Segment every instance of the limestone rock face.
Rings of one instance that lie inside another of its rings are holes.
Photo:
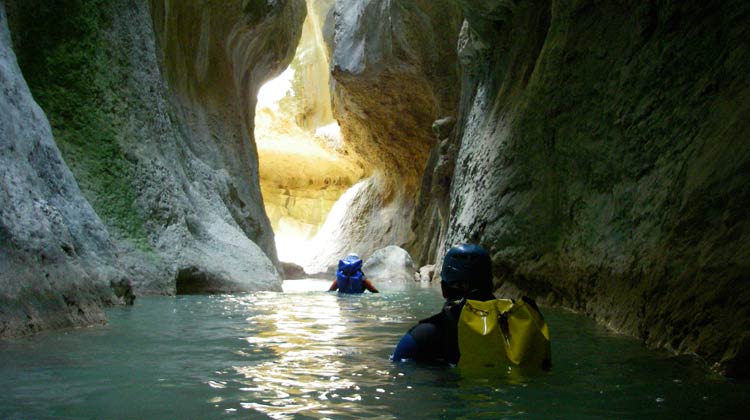
[[[456,117],[448,116],[435,121],[432,126],[437,144],[432,150],[426,166],[411,226],[414,233],[414,239],[406,246],[415,253],[418,263],[437,262],[447,230],[450,217],[450,191],[458,150],[458,144],[455,132]]]
[[[309,0],[301,38],[289,67],[278,77],[266,83],[259,92],[255,118],[255,138],[258,150],[260,182],[265,208],[273,228],[280,261],[302,261],[315,251],[306,244],[318,232],[334,204],[343,193],[363,177],[363,169],[344,151],[339,125],[334,121],[329,86],[330,77],[329,62],[330,48],[324,39],[323,26],[333,7],[333,0]]]
[[[54,142],[48,120],[31,95],[17,64],[8,29],[4,3],[0,3],[0,114],[0,232],[0,337],[32,333],[43,329],[69,327],[104,322],[103,305],[118,300],[109,284],[126,279],[126,273],[117,260],[116,249],[105,228],[83,195]]]
[[[389,246],[377,250],[364,261],[362,269],[368,279],[372,281],[376,288],[384,283],[397,283],[414,282],[416,272],[413,260],[406,250],[396,246]]]
[[[231,245],[241,276],[262,279],[259,285],[280,277],[251,241],[242,240],[243,235],[257,243],[273,263],[277,262],[271,227],[263,207],[259,188],[258,159],[253,136],[255,104],[258,90],[266,80],[281,72],[291,60],[301,32],[301,26],[306,12],[304,0],[246,3],[231,1],[207,3],[198,2],[153,2],[152,7],[157,37],[163,53],[163,65],[171,94],[171,103],[177,108],[179,121],[188,131],[185,139],[187,148],[194,156],[202,169],[201,174],[195,179],[196,172],[189,170],[184,173],[195,185],[209,184],[199,195],[209,197],[219,191],[218,196],[206,203],[217,207],[218,218],[201,230],[216,239],[206,251],[227,238],[225,234],[213,235],[239,228]],[[201,215],[194,220],[202,224],[206,217]],[[274,281],[275,289],[280,289],[279,281]]]
[[[81,189],[115,240],[125,264],[161,275],[132,279],[139,293],[174,293],[177,289],[195,292],[266,290],[281,290],[272,232],[263,208],[258,182],[258,167],[252,135],[254,100],[260,84],[287,65],[298,39],[305,11],[303,0],[254,3],[243,6],[241,2],[175,2],[114,0],[105,3],[85,0],[68,9],[57,3],[10,0],[11,27],[23,74],[51,122],[54,136]]]
[[[379,244],[399,243],[410,227],[410,216],[413,208],[409,206],[409,197],[398,196],[388,200],[388,195],[392,193],[384,189],[385,181],[374,175],[361,181],[345,192],[333,206],[325,222],[311,242],[311,247],[317,251],[309,260],[302,261],[305,271],[309,273],[331,272],[341,257],[353,252],[363,257],[371,255]]]
[[[577,309],[618,330],[638,336],[650,345],[699,355],[718,370],[730,376],[750,376],[750,290],[747,286],[750,269],[750,212],[748,125],[750,86],[747,82],[750,5],[740,0],[708,5],[695,1],[667,4],[648,2],[593,3],[589,2],[477,1],[460,0],[468,19],[459,43],[464,75],[458,133],[460,144],[451,193],[451,218],[444,247],[471,240],[489,248],[503,294],[520,290],[540,300]]]
[[[456,104],[455,42],[460,22],[460,12],[449,1],[395,1],[389,2],[362,0],[358,1],[337,1],[335,5],[335,30],[332,63],[334,83],[334,112],[351,147],[370,168],[396,175],[393,187],[415,191],[434,141],[430,129],[432,122],[440,116],[452,114]]]
[[[431,264],[420,267],[417,277],[420,282],[431,282],[436,273],[435,272],[435,264]]]
[[[306,0],[307,10],[307,17],[302,28],[303,33],[295,55],[295,61],[291,64],[297,70],[296,79],[299,88],[300,108],[297,113],[297,121],[302,128],[312,130],[329,125],[334,121],[331,102],[331,95],[329,86],[330,74],[330,45],[326,43],[324,29],[327,19],[332,16],[334,0]]]
[[[344,225],[367,223],[364,229],[349,229],[350,236],[335,237],[334,242],[343,243],[342,248],[358,250],[364,255],[389,244],[405,244],[413,239],[410,222],[412,217],[422,174],[435,141],[430,128],[434,120],[455,111],[457,94],[456,88],[455,45],[460,23],[460,12],[452,1],[344,1],[335,1],[333,15],[334,25],[332,59],[334,115],[340,124],[345,141],[344,150],[359,163],[371,177],[367,183],[376,193],[361,197],[369,202],[358,207],[365,213],[349,212],[349,216],[340,222]],[[331,255],[328,264],[335,263],[336,256]]]

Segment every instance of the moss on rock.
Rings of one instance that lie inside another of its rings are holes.
[[[460,128],[461,144],[452,192],[452,221],[446,245],[467,240],[482,243],[492,250],[496,273],[507,293],[522,292],[578,310],[613,328],[635,335],[652,346],[699,355],[718,370],[733,376],[747,371],[745,348],[749,326],[747,277],[750,246],[740,238],[750,230],[747,208],[750,204],[748,183],[750,152],[747,143],[750,86],[747,82],[750,32],[750,5],[744,1],[670,2],[521,1],[501,14],[472,14],[472,0],[461,0],[476,41],[465,50],[479,52],[466,61]],[[499,0],[490,2],[500,8],[506,3]]]
[[[148,251],[150,247],[143,225],[144,221],[134,204],[136,195],[133,189],[134,165],[126,159],[121,143],[122,108],[125,102],[117,94],[121,81],[111,67],[124,65],[125,61],[122,57],[128,51],[118,51],[110,47],[105,36],[110,20],[106,10],[110,10],[107,0],[64,0],[52,2],[37,0],[25,0],[10,7],[10,22],[20,66],[36,100],[48,115],[57,144],[89,201],[111,231],[128,240],[142,250]]]

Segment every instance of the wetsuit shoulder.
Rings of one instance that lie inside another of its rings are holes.
[[[429,361],[443,360],[453,364],[457,363],[459,356],[457,338],[457,326],[458,318],[464,302],[452,302],[445,305],[442,311],[428,318],[422,320],[407,332],[398,344],[393,356],[393,360],[410,359]]]
[[[440,347],[440,332],[436,325],[428,322],[424,322],[416,325],[409,330],[401,339],[397,345],[392,357],[395,360],[413,359],[418,360],[428,360],[439,359],[440,355],[438,351]]]

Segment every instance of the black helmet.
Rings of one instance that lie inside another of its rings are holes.
[[[492,292],[492,263],[488,251],[478,244],[461,244],[451,248],[444,257],[441,273],[441,284],[444,296],[450,299],[456,299],[473,295],[491,296]]]

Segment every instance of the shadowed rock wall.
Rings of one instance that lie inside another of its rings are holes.
[[[650,345],[698,355],[727,376],[750,375],[750,212],[750,142],[750,82],[750,5],[744,1],[709,2],[477,1],[461,0],[468,24],[462,31],[459,54],[464,72],[458,134],[460,145],[451,192],[451,221],[444,247],[463,241],[479,242],[490,248],[501,292],[513,296],[519,289],[538,299],[576,309],[617,330],[637,336]]]
[[[290,62],[299,39],[306,10],[303,0],[267,2],[188,2],[152,1],[156,34],[162,48],[165,76],[171,89],[172,101],[178,111],[177,117],[186,129],[189,149],[211,168],[220,169],[229,178],[228,193],[221,198],[245,234],[262,247],[272,260],[277,260],[272,231],[263,207],[259,189],[257,153],[253,137],[255,107],[257,92],[264,82],[281,72]]]
[[[32,97],[17,65],[8,29],[4,2],[0,0],[0,92],[0,170],[0,337],[26,334],[52,328],[60,328],[105,322],[102,305],[118,301],[109,283],[126,285],[128,274],[117,257],[116,249],[104,226],[82,194],[70,171],[65,164],[54,141],[48,120]]]
[[[193,2],[166,3],[128,0],[67,0],[56,2],[11,0],[9,4],[11,29],[23,74],[52,125],[52,132],[82,191],[115,240],[117,252],[129,270],[141,273],[130,277],[140,293],[173,293],[177,290],[216,292],[268,289],[280,290],[273,238],[260,198],[252,126],[255,95],[260,84],[287,65],[296,44],[305,10],[303,1],[291,1],[244,5],[234,1],[205,3]]]
[[[186,2],[152,1],[152,12],[164,72],[170,91],[170,102],[176,109],[176,118],[184,134],[184,147],[180,152],[195,157],[185,169],[184,175],[201,190],[198,196],[210,198],[202,204],[216,209],[220,217],[206,229],[199,227],[199,235],[231,242],[236,253],[232,256],[238,263],[257,265],[254,255],[246,250],[245,236],[257,244],[274,263],[278,263],[270,224],[263,208],[259,185],[257,152],[253,136],[256,96],[262,84],[282,71],[290,62],[299,39],[306,12],[304,0],[268,2]],[[247,273],[257,281],[276,277],[274,288],[281,288],[275,269],[262,262],[262,272],[255,270]],[[214,249],[217,241],[212,239],[203,252]],[[211,267],[219,271],[225,271],[220,267]]]

